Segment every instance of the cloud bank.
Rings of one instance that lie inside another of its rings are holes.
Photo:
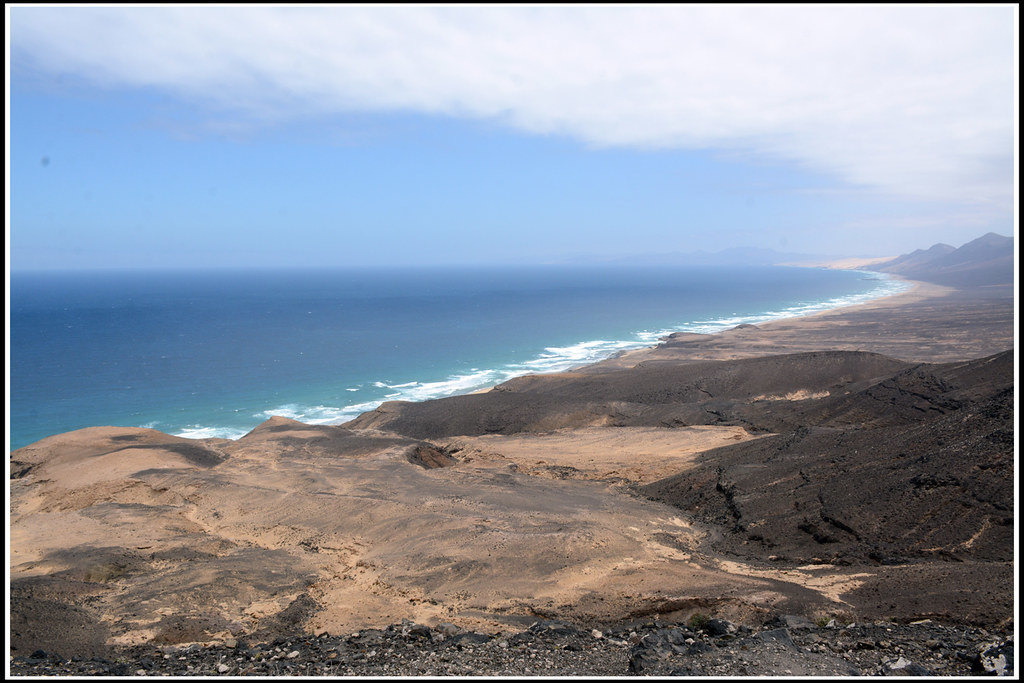
[[[1004,211],[1013,203],[1016,8],[1010,7],[772,6],[514,7],[141,7],[21,7],[10,10],[13,66],[45,74],[78,76],[109,87],[144,86],[163,89],[241,114],[276,120],[349,111],[403,111],[493,120],[529,133],[569,135],[592,145],[652,148],[721,148],[804,164],[853,185],[908,198],[953,200]]]

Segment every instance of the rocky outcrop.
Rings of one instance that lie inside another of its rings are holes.
[[[424,468],[425,469],[430,469],[453,466],[457,461],[454,457],[443,449],[437,447],[429,444],[420,444],[409,448],[406,452],[406,458],[409,462]]]
[[[970,362],[910,368],[860,391],[791,408],[800,414],[792,419],[805,425],[793,431],[707,452],[697,468],[644,487],[644,493],[728,530],[718,542],[718,548],[746,556],[772,556],[798,562],[899,564],[913,559],[1013,561],[1013,356],[1008,352]]]

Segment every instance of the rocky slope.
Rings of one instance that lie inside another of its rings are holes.
[[[1014,506],[1012,300],[987,291],[981,299],[951,294],[889,311],[863,309],[816,319],[671,339],[656,349],[561,375],[519,378],[487,393],[416,404],[388,404],[345,426],[312,426],[274,417],[241,439],[182,439],[146,429],[93,428],[52,437],[10,454],[10,634],[12,671],[24,673],[415,674],[425,673],[798,675],[959,674],[1012,670]],[[891,349],[914,349],[916,355],[883,355]]]
[[[802,617],[783,615],[755,629],[699,614],[687,624],[668,624],[655,620],[597,628],[545,620],[513,633],[487,633],[463,630],[452,624],[441,624],[433,628],[409,622],[337,636],[328,635],[283,637],[270,641],[231,640],[219,646],[144,646],[121,650],[111,659],[103,656],[66,658],[58,652],[35,651],[10,662],[12,675],[213,676],[660,676],[800,676],[829,677],[864,676],[1003,676],[1015,673],[1013,636],[1003,631],[945,626],[928,620],[904,624],[894,622],[813,624]]]
[[[786,428],[786,418],[771,407],[788,397],[806,397],[853,391],[905,367],[907,363],[875,354],[852,352],[814,352],[802,354],[753,358],[743,360],[646,366],[596,373],[566,373],[520,377],[504,383],[485,394],[474,394],[421,402],[388,402],[346,424],[349,428],[386,430],[413,438],[440,439],[457,435],[510,434],[592,426],[673,428],[694,425],[741,425],[752,431],[775,431]]]
[[[781,434],[706,452],[698,465],[684,473],[647,485],[642,491],[654,499],[670,503],[725,530],[714,547],[744,556],[774,556],[798,562],[901,564],[915,559],[934,558],[944,562],[1012,562],[1014,539],[1013,500],[1013,354],[1008,352],[965,363],[912,366],[856,392],[765,408],[778,423],[787,422],[801,426]]]

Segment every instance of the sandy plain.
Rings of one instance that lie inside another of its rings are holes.
[[[12,651],[60,646],[63,653],[92,652],[109,644],[215,642],[245,634],[346,632],[408,619],[427,624],[450,622],[469,628],[507,630],[546,616],[597,624],[652,615],[682,620],[699,611],[741,622],[760,623],[771,613],[817,616],[912,616],[935,613],[935,605],[906,590],[929,585],[940,570],[946,587],[983,574],[999,586],[998,596],[960,595],[957,609],[975,615],[1002,609],[1013,568],[1009,563],[933,567],[773,564],[765,558],[714,553],[706,543],[722,532],[675,507],[637,494],[638,487],[693,469],[714,448],[765,438],[738,425],[616,426],[606,420],[552,421],[549,428],[516,433],[454,434],[435,439],[404,435],[376,427],[372,416],[341,427],[312,426],[274,417],[240,440],[184,439],[145,429],[98,427],[47,438],[11,454],[10,558]],[[1014,348],[1012,290],[964,293],[919,282],[912,291],[865,305],[711,335],[673,335],[656,347],[637,351],[576,371],[577,375],[832,349],[868,351],[911,362],[960,361]],[[777,393],[762,392],[753,398],[798,404],[823,397],[822,385],[795,380]],[[883,605],[872,596],[871,586],[889,586]],[[851,386],[870,377],[849,377]]]

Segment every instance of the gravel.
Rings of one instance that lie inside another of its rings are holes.
[[[689,676],[1013,676],[1013,630],[992,630],[969,626],[946,625],[927,620],[906,624],[887,622],[816,625],[798,618],[780,617],[756,629],[715,619],[683,625],[650,620],[618,625],[575,625],[558,621],[541,621],[515,633],[483,633],[463,630],[449,623],[432,627],[408,622],[347,634],[296,635],[262,643],[231,639],[215,645],[139,646],[117,650],[109,657],[63,659],[59,653],[38,651],[9,659],[9,674],[16,676],[505,676],[587,677],[684,675]]]

